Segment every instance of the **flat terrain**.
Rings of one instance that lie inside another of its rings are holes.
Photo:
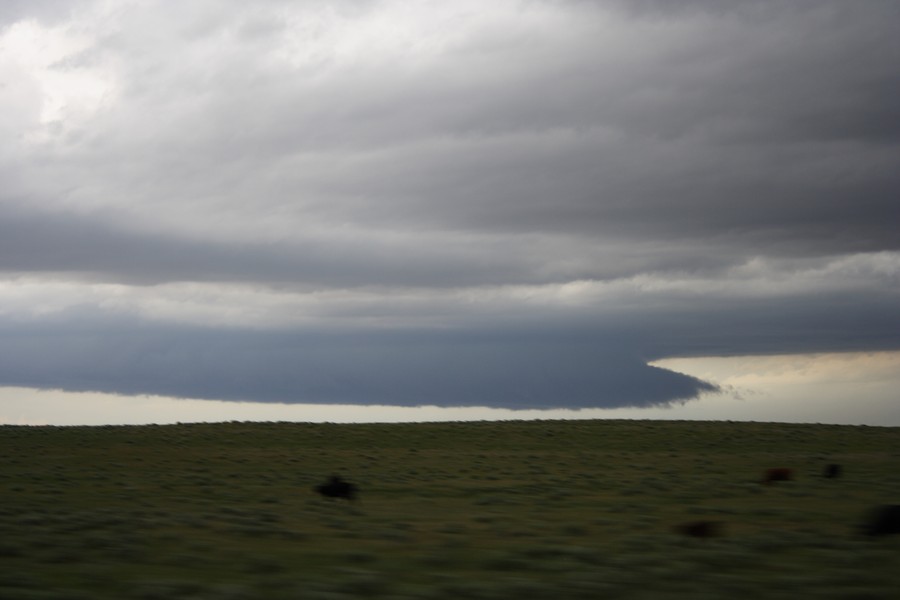
[[[864,515],[873,505],[900,504],[900,428],[718,422],[672,422],[598,420],[356,425],[284,423],[239,423],[101,427],[0,427],[0,599],[179,599],[504,598],[895,598],[900,586],[900,536],[868,537],[857,532]],[[359,485],[362,497],[354,503],[320,498],[311,490],[334,472]],[[673,528],[696,519],[722,522],[723,535],[708,540],[684,536]],[[762,486],[761,475],[769,467],[794,468],[795,480]],[[844,475],[836,480],[821,477],[827,463],[841,463]]]

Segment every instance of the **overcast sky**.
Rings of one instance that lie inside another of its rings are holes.
[[[900,350],[900,4],[894,0],[670,0],[314,1],[15,0],[0,2],[0,386],[265,402],[558,408],[663,406],[711,392],[717,383],[647,364],[665,358]]]

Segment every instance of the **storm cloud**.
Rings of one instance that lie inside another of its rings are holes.
[[[52,2],[4,3],[0,20],[0,385],[235,400],[536,408],[648,406],[688,400],[714,388],[707,382],[647,365],[664,357],[899,349],[900,223],[900,5],[890,0],[769,2],[609,1],[390,2],[381,1],[273,2],[212,2]]]

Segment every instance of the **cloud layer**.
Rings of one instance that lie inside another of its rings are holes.
[[[347,0],[336,2],[192,2],[174,14],[166,2],[11,2],[0,13],[0,384],[259,401],[469,405],[524,407],[645,406],[686,399],[710,388],[702,381],[646,365],[659,357],[898,348],[900,140],[900,6],[889,0],[768,2],[653,1],[434,3]]]

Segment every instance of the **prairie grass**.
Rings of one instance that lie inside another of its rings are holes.
[[[600,420],[360,425],[284,423],[238,423],[111,427],[0,427],[0,598],[193,598],[197,599],[366,598],[682,598],[753,597],[892,598],[900,585],[900,536],[871,540],[856,533],[860,520],[871,505],[900,502],[900,428],[744,423],[605,421]],[[311,489],[335,472],[359,485],[361,499],[354,503],[319,498]],[[713,539],[686,538],[674,532],[678,524],[708,518],[724,524],[724,536]],[[762,486],[762,472],[769,467],[793,467],[796,480]],[[823,479],[822,467],[833,461],[844,465],[841,479]]]

